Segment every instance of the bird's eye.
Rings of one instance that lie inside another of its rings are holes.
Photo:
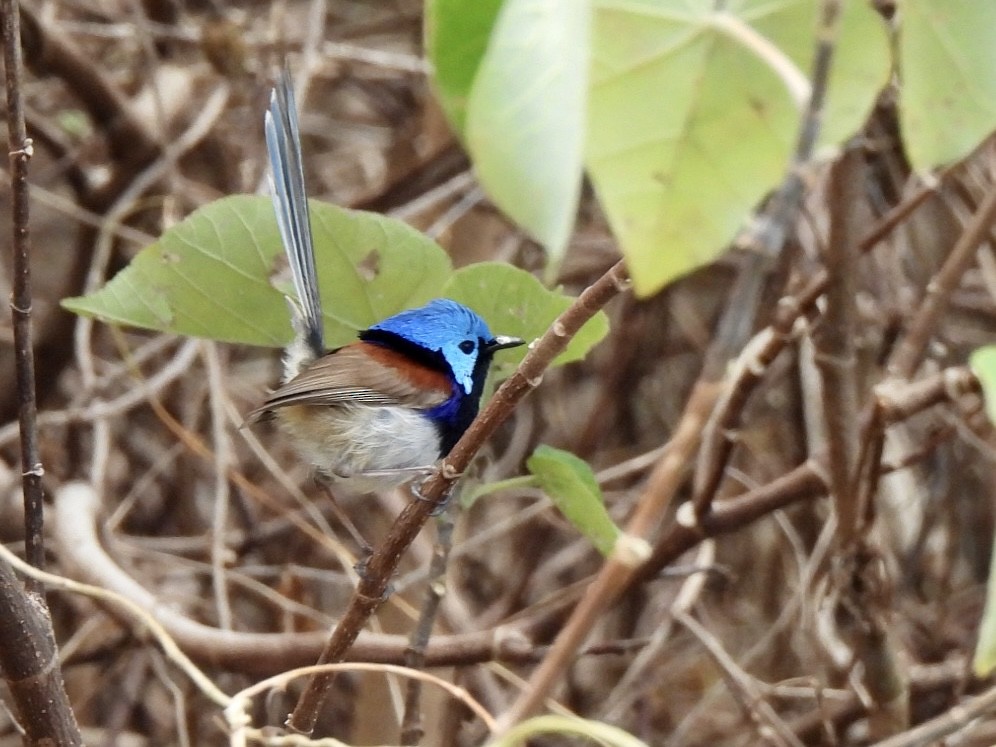
[[[474,351],[476,346],[474,342],[470,340],[464,340],[458,346],[460,350],[466,354],[470,354]]]

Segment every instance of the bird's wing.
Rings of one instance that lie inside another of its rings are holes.
[[[250,422],[268,411],[293,405],[332,405],[354,403],[372,406],[399,406],[417,409],[429,409],[445,402],[452,395],[452,386],[446,374],[413,362],[405,355],[371,343],[357,342],[324,356],[305,368],[301,373],[273,392],[262,406],[249,415]]]

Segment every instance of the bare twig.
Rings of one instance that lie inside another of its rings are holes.
[[[893,733],[904,728],[908,720],[907,687],[898,666],[883,616],[882,582],[873,571],[880,566],[867,560],[874,557],[861,531],[866,528],[860,497],[871,497],[871,490],[862,492],[858,486],[860,446],[859,401],[856,366],[857,308],[858,214],[863,182],[862,153],[850,148],[834,166],[830,176],[831,222],[824,262],[828,275],[827,307],[821,325],[814,336],[825,427],[830,488],[837,517],[837,567],[830,579],[839,614],[832,616],[838,622],[838,632],[853,649],[862,666],[860,678],[873,703],[873,729]],[[877,473],[869,479],[877,485]]]
[[[548,655],[530,677],[529,686],[501,718],[500,727],[503,732],[535,712],[543,702],[588,635],[595,623],[632,579],[636,571],[649,556],[648,538],[683,481],[688,457],[694,450],[710,407],[715,401],[715,385],[700,381],[693,391],[683,416],[663,456],[652,473],[634,515],[627,524],[624,534],[558,635]]]
[[[32,348],[29,225],[29,197],[26,168],[33,148],[27,138],[21,96],[22,65],[19,10],[14,0],[4,0],[0,6],[5,74],[9,151],[11,170],[14,283],[11,305],[14,331],[25,520],[26,553],[29,564],[39,569],[43,566],[42,468],[37,439],[34,361]],[[0,658],[0,669],[11,691],[29,745],[82,745],[82,738],[65,690],[50,619],[39,581],[29,580],[31,592],[21,585],[7,561],[0,564]]]
[[[232,747],[244,747],[251,742],[246,738],[253,735],[252,743],[263,742],[262,735],[258,730],[249,729],[251,722],[249,715],[251,699],[269,690],[286,689],[294,679],[304,676],[312,677],[320,673],[331,674],[354,671],[371,672],[400,675],[434,685],[464,705],[481,720],[489,731],[494,731],[495,723],[489,712],[464,689],[431,674],[396,665],[364,662],[317,665],[290,670],[256,683],[234,695],[225,710],[225,716],[230,728]],[[324,740],[315,741],[298,735],[288,735],[284,737],[269,737],[264,743],[271,744],[302,745],[300,746],[325,744]],[[343,743],[334,740],[335,745]]]
[[[996,705],[996,687],[992,687],[983,693],[957,705],[932,719],[902,733],[875,743],[871,747],[917,747],[930,744],[939,744],[947,737],[969,728],[978,719],[991,715]]]
[[[14,335],[23,496],[25,512],[25,551],[28,562],[39,568],[44,566],[42,477],[44,473],[37,442],[35,378],[32,333],[32,298],[30,261],[28,163],[32,153],[32,142],[27,138],[21,94],[22,67],[19,14],[13,0],[3,0],[3,44],[12,202],[13,290],[10,302]],[[32,581],[28,581],[29,589],[39,593],[43,590]]]
[[[856,323],[858,238],[855,234],[858,223],[857,211],[862,191],[861,153],[850,148],[832,168],[830,178],[830,232],[824,260],[828,275],[826,310],[814,336],[816,351],[815,361],[821,375],[821,392],[827,444],[830,485],[837,516],[838,544],[848,546],[856,537],[860,512],[857,501],[856,476],[859,442],[859,410],[856,374]]]
[[[227,569],[230,550],[225,543],[225,534],[227,529],[230,494],[228,474],[232,467],[233,457],[225,413],[225,402],[228,396],[224,381],[222,364],[217,347],[213,342],[201,342],[201,350],[208,376],[214,459],[215,492],[213,506],[211,549],[212,581],[220,628],[227,630],[232,629],[232,610],[228,592]]]
[[[738,665],[725,650],[719,640],[690,614],[684,611],[678,611],[675,615],[675,619],[688,629],[706,649],[713,661],[718,666],[729,686],[731,692],[757,727],[758,737],[783,747],[802,747],[802,743],[765,699],[762,689],[754,679]]]
[[[0,641],[0,670],[9,689],[21,723],[25,731],[25,745],[36,747],[55,745],[70,747],[82,744],[82,738],[66,693],[47,607],[40,596],[26,591],[5,559],[0,558]]]
[[[428,582],[422,607],[417,625],[411,636],[411,642],[405,656],[405,666],[416,671],[424,667],[426,649],[445,589],[448,560],[451,549],[454,523],[450,513],[446,512],[441,516],[437,526],[437,540],[429,572]],[[400,745],[416,745],[420,743],[424,735],[421,719],[421,682],[417,679],[410,679],[406,688],[405,707],[400,738]]]
[[[952,248],[939,272],[928,284],[925,296],[906,334],[898,346],[887,367],[890,376],[906,379],[912,378],[919,366],[938,321],[950,302],[952,294],[966,271],[971,265],[979,246],[988,239],[996,216],[996,184],[990,184],[986,195]],[[996,153],[990,152],[990,174],[996,175]]]

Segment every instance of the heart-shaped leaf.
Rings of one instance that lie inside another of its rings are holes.
[[[606,557],[610,554],[621,532],[611,519],[606,511],[602,494],[589,465],[571,453],[541,444],[527,460],[527,468],[538,480],[541,487],[567,519]]]
[[[502,0],[475,0],[469,3],[464,0],[427,0],[425,7],[426,54],[432,63],[434,87],[444,111],[457,132],[462,135],[465,123],[467,103],[478,68],[487,48],[495,20],[502,5]]]
[[[807,77],[813,53],[817,5],[810,0],[730,0],[720,10],[712,0],[595,0],[587,165],[614,232],[621,243],[638,295],[649,295],[674,278],[719,256],[765,196],[783,177],[799,128],[800,109],[806,93],[788,89],[786,81]],[[890,73],[888,45],[883,23],[868,2],[847,3],[837,42],[821,141],[838,143],[858,129]]]
[[[971,0],[904,0],[901,6],[901,28],[899,36],[899,62],[901,79],[899,109],[904,146],[914,168],[922,172],[963,158],[996,128],[996,45],[992,42],[996,26],[996,3]]]
[[[522,337],[528,342],[542,335],[556,318],[572,304],[573,298],[547,289],[532,275],[511,265],[492,262],[484,262],[457,269],[444,288],[445,295],[470,307],[488,321],[493,333]],[[554,363],[561,364],[579,360],[608,333],[608,320],[604,312],[599,312],[582,327]],[[503,351],[496,359],[494,368],[499,377],[510,372],[525,356],[525,347]]]
[[[574,226],[581,183],[589,58],[590,10],[588,0],[505,0],[492,29],[489,43],[474,77],[466,113],[465,140],[481,185],[497,205],[548,249],[554,266],[562,256]]]
[[[282,346],[292,337],[283,289],[289,291],[289,282],[281,279],[287,269],[270,199],[264,197],[241,195],[221,199],[201,208],[165,232],[159,240],[139,253],[126,269],[93,294],[64,300],[62,305],[73,312],[99,317],[109,322],[217,340],[267,346]],[[356,331],[399,311],[436,298],[452,270],[447,255],[427,237],[401,222],[378,215],[311,201],[310,206],[319,279],[329,346],[341,345],[354,337]]]

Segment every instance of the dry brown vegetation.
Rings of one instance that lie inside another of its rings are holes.
[[[26,112],[36,151],[31,166],[37,371],[51,571],[121,592],[151,611],[219,688],[230,694],[270,675],[313,662],[355,584],[354,563],[381,539],[409,497],[399,493],[334,505],[273,431],[239,426],[277,376],[277,353],[111,329],[61,313],[57,304],[110,276],[171,223],[213,198],[258,189],[264,170],[261,118],[273,73],[286,52],[308,83],[299,95],[310,191],[317,198],[399,216],[436,237],[459,265],[491,258],[538,270],[543,254],[487,202],[432,98],[420,49],[420,2],[121,3],[62,0],[25,5]],[[974,380],[963,367],[970,350],[991,340],[996,326],[996,270],[988,222],[971,243],[972,217],[992,194],[993,153],[988,145],[929,189],[910,174],[899,149],[889,101],[882,101],[853,157],[814,171],[780,266],[767,277],[750,348],[735,353],[757,365],[732,372],[724,419],[697,427],[691,457],[680,465],[677,493],[651,527],[652,560],[621,588],[555,693],[560,708],[618,725],[652,745],[865,744],[895,733],[898,744],[926,744],[907,731],[985,686],[968,673],[988,572],[996,503],[991,435]],[[488,481],[521,474],[524,457],[540,442],[572,450],[598,471],[612,516],[625,525],[678,424],[695,413],[688,401],[725,316],[746,255],[735,253],[644,301],[623,293],[608,305],[613,332],[583,363],[550,372],[485,449],[472,472]],[[462,686],[494,716],[506,712],[603,561],[537,490],[506,490],[456,513],[452,548],[427,670]],[[121,609],[78,594],[53,590],[48,596],[70,699],[89,745],[228,745],[219,710]],[[339,676],[315,732],[355,744],[398,743],[407,679],[377,671]],[[389,598],[348,659],[401,664],[425,594],[438,528],[431,523],[403,559]],[[835,324],[805,292],[830,256],[831,283],[854,268],[853,367],[843,366],[843,389],[853,388],[849,422],[835,424],[822,381],[832,381]],[[619,257],[592,195],[587,196],[560,282],[575,294],[601,276]],[[17,550],[23,538],[14,386],[2,392],[0,541]],[[485,725],[456,700],[427,685],[419,708],[427,745],[482,744]],[[831,522],[832,450],[842,428],[863,455],[854,493],[874,499],[858,506],[852,537]],[[280,726],[300,690],[300,681],[253,701],[253,724]],[[996,719],[962,720],[961,746],[996,744]],[[828,252],[831,234],[849,237],[865,253],[841,273]],[[701,512],[692,530],[676,521],[677,505],[697,495]],[[19,743],[13,718],[0,710],[0,746]],[[13,382],[13,349],[5,332],[0,354],[4,380]]]

